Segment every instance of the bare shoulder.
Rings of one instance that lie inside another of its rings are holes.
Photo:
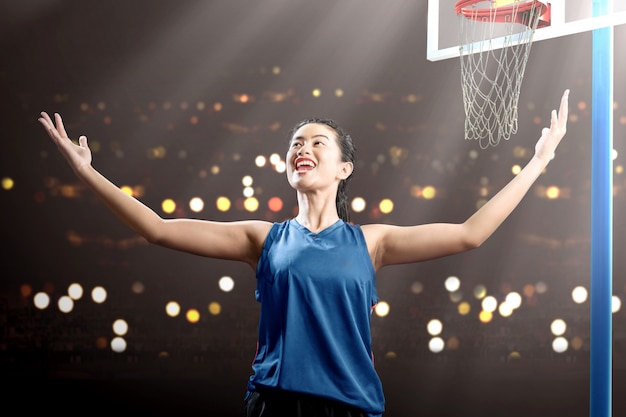
[[[382,224],[367,224],[365,225],[361,225],[361,229],[363,233],[371,260],[376,271],[383,265],[382,255],[384,252],[382,243],[386,235],[393,226]]]
[[[255,270],[256,264],[261,254],[268,234],[273,224],[272,222],[257,220],[243,220],[239,221],[220,223],[224,228],[223,231],[224,235],[232,235],[235,242],[247,241],[248,243],[244,246],[234,250],[232,259],[243,260],[249,264]],[[228,247],[228,239],[222,239],[227,250]],[[239,247],[236,243],[233,247]]]
[[[368,247],[371,253],[376,250],[376,248],[383,244],[383,242],[395,233],[400,232],[403,228],[402,226],[387,224],[378,223],[369,224],[361,225],[362,230]]]
[[[390,225],[374,223],[375,224],[366,224],[360,226],[362,230],[368,245],[376,243],[388,230],[391,226]]]
[[[270,230],[274,223],[266,221],[258,220],[248,220],[238,222],[245,227],[251,239],[259,245],[262,246]]]

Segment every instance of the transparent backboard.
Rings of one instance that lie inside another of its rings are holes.
[[[593,16],[593,0],[553,0],[544,2],[550,5],[550,26],[536,29],[533,38],[533,42],[579,33],[610,26],[614,26],[626,23],[626,0],[613,0],[608,15],[598,16]],[[456,0],[428,0],[427,60],[436,61],[452,58],[459,57],[459,35],[458,30],[460,17],[456,14],[455,7]],[[496,36],[492,41],[492,48],[499,48],[499,40]]]

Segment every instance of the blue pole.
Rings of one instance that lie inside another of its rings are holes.
[[[592,143],[591,214],[591,274],[590,309],[590,417],[610,417],[612,412],[612,231],[613,199],[612,167],[613,89],[613,26],[593,30],[592,53]],[[602,16],[610,13],[610,0],[593,0],[593,16]]]

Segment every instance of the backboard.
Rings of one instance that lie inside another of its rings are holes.
[[[550,7],[550,26],[537,28],[533,37],[533,42],[589,31],[609,26],[613,26],[626,23],[626,0],[614,0],[612,13],[602,16],[593,16],[593,0],[544,0]],[[459,37],[458,30],[460,17],[456,14],[455,7],[456,0],[428,0],[427,60],[436,61],[452,58],[459,57]],[[491,44],[491,48],[499,48],[498,39],[494,38]]]

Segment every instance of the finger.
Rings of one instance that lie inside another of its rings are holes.
[[[40,114],[40,118],[41,118],[49,122],[51,122],[51,120],[48,114],[44,111],[43,110]]]
[[[568,102],[569,94],[569,90],[566,90],[561,100],[560,107],[560,112],[562,112],[567,113],[568,109]]]
[[[566,89],[564,93],[561,100],[559,111],[559,118],[564,124],[567,120],[568,114],[568,105],[569,89]]]
[[[60,114],[56,113],[55,114],[56,126],[57,130],[61,136],[67,138],[68,136],[64,127],[64,125],[61,117]]]
[[[40,123],[46,130],[47,132],[50,128],[49,123],[42,117],[41,117],[37,119]]]
[[[46,130],[50,138],[56,141],[60,140],[61,138],[49,116],[45,112],[41,112],[41,116],[38,120]]]
[[[41,112],[40,114],[40,118],[38,119],[42,125],[48,129],[54,126],[49,116],[46,112]]]
[[[79,137],[79,145],[84,148],[88,147],[87,142],[87,137],[83,135]]]

